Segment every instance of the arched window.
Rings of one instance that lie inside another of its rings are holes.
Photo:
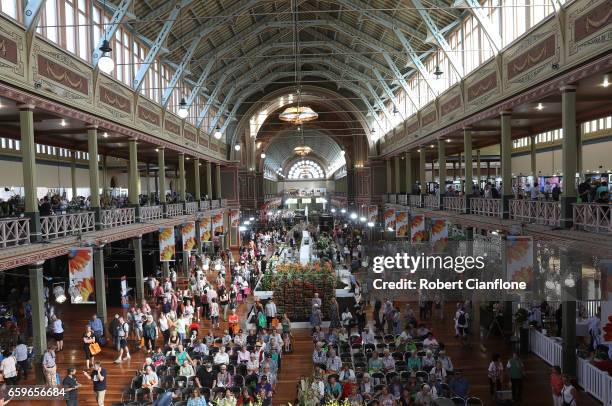
[[[292,165],[292,166],[289,170],[287,178],[291,180],[312,179],[325,179],[325,173],[319,164],[313,161],[309,160],[300,160]]]

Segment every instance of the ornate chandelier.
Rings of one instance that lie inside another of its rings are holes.
[[[318,114],[311,108],[307,106],[295,106],[286,108],[283,112],[279,114],[279,119],[286,122],[290,122],[297,125],[307,122],[313,121],[318,118]]]
[[[309,154],[312,150],[309,146],[304,145],[302,146],[298,146],[294,148],[294,151],[296,155],[303,157]]]

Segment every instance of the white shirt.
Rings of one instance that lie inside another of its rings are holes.
[[[225,353],[218,352],[214,357],[214,364],[216,365],[225,364],[225,365],[229,364],[229,356],[228,354],[224,352]]]
[[[28,353],[27,350],[27,346],[24,344],[20,344],[16,346],[15,351],[15,355],[14,353],[17,362],[23,361],[27,360]]]
[[[16,364],[16,360],[14,356],[10,356],[4,359],[3,359],[1,363],[0,362],[0,367],[2,370],[3,374],[5,378],[12,378],[17,376]]]
[[[60,319],[56,319],[53,323],[53,333],[58,334],[63,333],[64,331],[61,320]]]
[[[265,312],[267,317],[275,317],[276,315],[277,309],[275,303],[270,301],[265,306]]]

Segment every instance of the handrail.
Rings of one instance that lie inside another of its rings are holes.
[[[423,200],[423,206],[426,208],[438,208],[439,204],[438,203],[438,196],[429,194],[428,195],[424,195]]]
[[[135,223],[136,219],[135,208],[115,208],[117,209],[102,210],[100,222],[103,228],[112,228],[131,224]]]
[[[205,211],[210,209],[210,201],[206,200],[202,200],[201,202],[200,200],[200,211]]]
[[[185,213],[188,214],[193,214],[197,212],[198,210],[198,202],[189,202],[185,203]]]
[[[470,209],[472,214],[494,217],[501,217],[501,209],[502,203],[501,199],[485,198],[470,198]]]
[[[58,215],[44,216],[40,218],[41,224],[41,234],[44,239],[52,239],[92,231],[95,229],[95,216],[94,212],[83,212],[81,213],[77,213]]]
[[[178,216],[183,214],[183,205],[179,203],[177,204],[167,204],[166,207],[166,216],[170,216],[170,217],[174,216]]]
[[[389,194],[388,197],[388,203],[392,204],[396,204],[397,202],[397,195],[395,194]]]
[[[226,199],[220,199],[220,207],[225,208],[226,208],[228,204],[228,200]]]
[[[220,203],[218,199],[213,199],[215,200],[211,200],[211,209],[215,209],[220,207],[219,206]]]
[[[511,199],[509,207],[510,211],[510,218],[524,222],[554,226],[560,226],[561,208],[560,203],[555,201],[531,200],[527,199]]]
[[[421,195],[409,195],[409,206],[412,207],[420,207],[421,205]]]
[[[397,197],[397,203],[401,205],[406,206],[408,205],[408,198],[406,194],[399,194]]]
[[[573,204],[573,224],[575,228],[587,231],[601,233],[612,233],[612,204],[581,203],[579,204]]]
[[[18,218],[16,219],[0,219],[0,248],[5,248],[20,245],[27,245],[30,241],[30,230],[29,226],[30,218]]]
[[[448,197],[443,197],[443,205],[444,209],[448,211],[459,212],[464,212],[465,210],[465,199],[462,197],[454,196],[450,196]]]
[[[145,221],[159,219],[163,218],[163,207],[161,206],[144,206],[140,207],[140,218]]]

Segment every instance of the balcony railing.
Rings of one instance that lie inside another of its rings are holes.
[[[219,208],[219,203],[220,203],[218,199],[214,199],[216,200],[211,200],[211,209],[215,209]]]
[[[573,204],[573,227],[586,231],[601,233],[612,233],[612,223],[611,216],[612,204],[604,204],[584,203],[582,204]]]
[[[228,202],[227,199],[220,199],[220,207],[225,208],[228,206]]]
[[[419,195],[409,195],[409,206],[412,207],[420,207],[421,205],[421,196]]]
[[[43,239],[53,239],[82,233],[95,230],[95,217],[94,212],[84,212],[80,213],[46,216],[40,218],[41,224],[41,232]]]
[[[383,194],[382,197],[382,202],[385,203],[389,203],[389,195],[387,194]]]
[[[406,194],[401,194],[397,196],[397,203],[400,205],[406,206],[408,203],[408,199]]]
[[[478,215],[494,217],[501,217],[502,199],[480,198],[471,198],[470,203],[471,213]]]
[[[427,194],[429,195],[424,195],[423,200],[423,206],[426,208],[439,208],[438,197],[439,196]]]
[[[140,216],[143,221],[147,221],[164,218],[163,217],[163,207],[161,206],[142,206],[140,209]]]
[[[510,209],[510,218],[523,222],[555,226],[559,226],[560,224],[561,210],[560,203],[555,201],[547,201],[520,199],[510,200],[509,210]]]
[[[21,218],[17,219],[6,219],[0,220],[0,248],[5,248],[20,245],[25,245],[29,244],[30,239],[29,218]]]
[[[166,206],[166,216],[172,217],[173,216],[178,216],[183,214],[183,205],[181,204],[169,204],[167,205]]]
[[[388,203],[392,204],[396,204],[397,202],[397,195],[395,194],[389,194],[388,197]]]
[[[102,210],[100,222],[103,228],[112,228],[131,224],[135,223],[136,217],[135,208],[118,208],[116,209]]]
[[[444,210],[455,212],[464,212],[465,210],[465,199],[462,197],[453,196],[455,197],[444,197],[443,200],[443,204]]]
[[[193,214],[197,212],[198,210],[198,202],[189,202],[185,203],[185,213],[188,214]]]
[[[210,201],[206,200],[202,200],[201,202],[200,200],[200,211],[205,211],[210,209]]]

